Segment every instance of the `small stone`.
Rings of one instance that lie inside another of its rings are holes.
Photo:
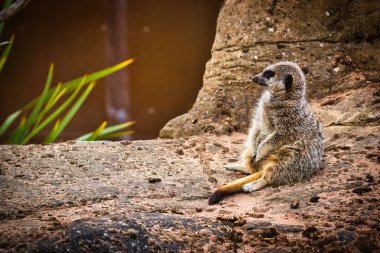
[[[372,189],[368,187],[358,187],[354,189],[353,192],[354,193],[355,193],[359,195],[363,195],[361,194],[366,193],[372,191]]]
[[[356,231],[356,227],[351,225],[347,226],[345,229],[348,231]]]
[[[123,140],[125,141],[120,141],[120,144],[126,146],[130,145],[131,143],[132,145],[132,141],[128,140]]]
[[[271,244],[274,244],[275,240],[274,238],[264,238],[264,241]]]
[[[348,244],[352,242],[355,238],[355,234],[357,233],[350,231],[349,231],[342,230],[338,231],[336,235],[337,235],[338,239],[339,240],[343,242],[344,244]]]
[[[234,223],[235,226],[242,226],[246,224],[246,220],[241,218],[236,221]]]
[[[325,245],[335,241],[337,240],[337,236],[335,235],[330,235],[326,237],[321,240],[320,243],[321,245]]]
[[[163,181],[159,178],[149,178],[148,181],[150,183],[157,183]]]
[[[309,73],[309,69],[307,67],[303,67],[302,70],[304,74],[308,74]]]
[[[124,233],[131,238],[131,239],[136,240],[138,236],[138,231],[134,229],[129,229]]]
[[[293,209],[297,209],[298,208],[300,204],[299,201],[295,201],[291,203],[290,204],[290,208]]]
[[[48,153],[41,155],[41,158],[50,158],[54,157],[54,154]]]
[[[374,182],[374,177],[372,175],[368,174],[367,176],[366,174],[366,178],[365,181],[368,182]]]
[[[320,197],[318,196],[314,196],[310,198],[310,202],[315,203],[319,201]]]
[[[197,207],[195,208],[196,212],[202,212],[204,210],[200,207]]]
[[[274,238],[277,234],[278,236],[278,234],[277,230],[273,227],[268,228],[264,229],[264,230],[261,234],[262,237],[265,238]]]
[[[208,180],[208,182],[213,183],[217,183],[217,179],[213,177],[209,177]]]
[[[176,152],[178,155],[184,155],[184,153],[183,149],[177,149]]]
[[[307,227],[302,233],[303,236],[311,239],[318,239],[319,235],[319,231],[318,230],[315,226],[310,226],[312,227]]]

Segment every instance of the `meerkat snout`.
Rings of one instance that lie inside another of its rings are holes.
[[[270,87],[274,81],[275,73],[275,71],[271,70],[266,70],[261,73],[252,77],[251,80],[256,83],[260,85],[261,86]]]
[[[268,86],[265,81],[260,75],[256,75],[256,76],[251,77],[251,80],[255,83],[259,84],[261,86]]]

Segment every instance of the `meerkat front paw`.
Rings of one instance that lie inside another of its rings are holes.
[[[244,192],[251,192],[256,191],[268,185],[267,181],[264,179],[262,178],[255,181],[245,184],[242,188]]]
[[[229,164],[222,166],[227,170],[232,171],[236,171],[241,172],[247,174],[251,174],[251,172],[244,166],[246,165],[240,164],[235,163],[233,164]]]

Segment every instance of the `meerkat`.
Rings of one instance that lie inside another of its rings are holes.
[[[238,171],[250,175],[220,187],[209,197],[209,205],[219,202],[225,196],[239,191],[252,192],[269,185],[277,186],[306,180],[319,169],[322,160],[323,148],[323,136],[321,128],[305,98],[306,81],[303,72],[297,64],[290,62],[280,62],[267,67],[259,74],[252,77],[252,81],[264,87],[265,89],[260,99],[249,130],[249,134],[239,164],[227,164],[224,168],[231,171]]]

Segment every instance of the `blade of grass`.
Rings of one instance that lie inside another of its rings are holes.
[[[44,109],[38,114],[38,118],[33,129],[38,126],[38,125],[47,112],[56,104],[63,95],[65,95],[66,89],[61,90],[60,93],[58,87],[55,91],[56,91],[49,100],[46,104]],[[58,94],[55,93],[59,92]]]
[[[92,133],[86,141],[91,141],[96,140],[107,125],[107,121],[104,121],[96,130],[92,132]]]
[[[4,66],[9,55],[14,41],[15,35],[12,35],[9,43],[6,47],[1,56],[0,57],[0,72],[1,72]]]
[[[43,142],[46,143],[50,143],[55,141],[59,136],[64,129],[79,109],[94,87],[95,86],[95,82],[91,82],[87,88],[73,105],[69,111],[62,120],[62,121],[57,128],[48,135]]]
[[[21,144],[25,144],[39,132],[44,128],[62,112],[73,100],[76,96],[80,90],[83,86],[86,80],[86,76],[84,77],[83,77],[81,82],[80,84],[67,100],[58,108],[51,114],[40,124],[34,128],[30,134],[19,143]]]
[[[118,131],[128,127],[136,123],[134,121],[130,121],[128,122],[127,122],[119,124],[105,128],[102,132],[102,135],[110,134]],[[84,141],[86,140],[90,137],[92,133],[87,133],[89,134],[86,134],[76,139],[80,141]]]
[[[43,104],[47,99],[48,98],[47,93],[49,89],[52,82],[53,75],[54,69],[54,64],[51,64],[49,68],[48,74],[44,88],[42,94],[39,98],[31,114],[28,119],[26,126],[26,127],[30,127],[33,123],[35,123],[39,112],[40,112],[41,109]]]
[[[56,98],[61,90],[62,83],[60,81],[56,87],[54,87],[54,91],[47,102],[45,106],[45,109],[50,106],[51,102],[52,104],[54,100],[58,100]]]
[[[38,118],[38,114],[40,111],[44,102],[48,99],[47,93],[52,82],[53,75],[54,69],[54,64],[51,64],[49,68],[47,79],[45,83],[44,88],[41,95],[37,101],[37,102],[30,115],[28,118],[26,123],[22,129],[21,129],[16,138],[16,142],[21,141],[31,130],[32,132],[31,127],[37,122]]]
[[[6,0],[3,5],[2,11],[3,10],[7,8],[12,4],[12,0]],[[4,22],[1,22],[0,25],[0,37],[4,28]]]
[[[22,117],[18,126],[12,134],[8,141],[8,143],[15,144],[19,144],[19,143],[16,138],[17,137],[18,137],[20,132],[24,126],[27,120],[28,119],[24,116],[26,115],[22,115]]]
[[[91,83],[91,82],[109,75],[115,72],[124,68],[134,62],[134,59],[129,59],[120,63],[105,69],[89,74],[86,79],[85,85]],[[81,82],[82,78],[77,78],[62,84],[62,88],[66,88],[67,89],[67,93],[70,93],[74,91],[79,84]],[[22,108],[25,109],[29,109],[34,106],[38,99],[37,97],[36,99],[32,101]],[[47,95],[50,96],[54,91],[54,89],[50,89],[52,90],[49,90]]]
[[[54,125],[54,126],[51,132],[56,131],[56,128],[57,130],[61,122],[61,119],[58,119]]]
[[[20,114],[21,112],[21,110],[20,110],[8,116],[2,125],[1,124],[0,131],[0,136],[2,136],[2,135],[16,119]]]
[[[101,140],[117,138],[127,135],[131,135],[136,131],[132,130],[127,130],[129,131],[126,131],[114,133],[109,134],[105,135],[101,135],[95,140]]]

